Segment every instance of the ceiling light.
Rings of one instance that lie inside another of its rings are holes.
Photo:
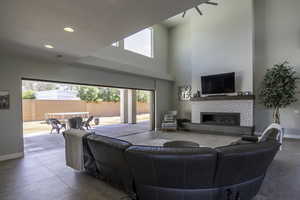
[[[64,31],[69,32],[74,32],[74,29],[70,27],[66,27],[65,26]]]
[[[49,49],[53,49],[54,47],[53,46],[49,44],[45,44],[44,47]]]

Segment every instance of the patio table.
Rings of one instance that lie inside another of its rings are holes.
[[[46,113],[45,116],[46,120],[51,118],[60,119],[65,119],[63,120],[69,119],[74,117],[78,117],[87,118],[89,117],[89,112],[63,112],[65,113],[61,112],[63,113]]]

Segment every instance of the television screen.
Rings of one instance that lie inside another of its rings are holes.
[[[215,94],[234,93],[235,91],[235,73],[233,72],[231,73],[221,74],[206,76],[202,76],[201,78],[202,94],[206,95],[209,94]]]

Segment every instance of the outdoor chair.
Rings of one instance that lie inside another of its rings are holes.
[[[86,128],[87,130],[90,129],[91,129],[90,122],[93,120],[94,116],[90,116],[87,120],[88,121],[84,121],[82,124],[82,126]]]
[[[84,129],[82,128],[83,122],[83,121],[82,117],[75,117],[71,118],[68,120],[69,128],[72,129]]]
[[[54,119],[54,118],[52,119],[48,119],[48,121],[50,124],[52,128],[51,131],[51,135],[53,132],[53,130],[56,130],[59,135],[61,129],[67,130],[66,129],[66,124],[61,123],[58,119]]]

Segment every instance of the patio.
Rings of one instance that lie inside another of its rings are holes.
[[[23,122],[23,131],[24,137],[29,137],[33,136],[49,134],[51,129],[51,126],[44,121],[32,121],[28,122]],[[100,123],[97,127],[94,123],[94,121],[91,122],[91,124],[92,128],[96,128],[100,127],[100,128],[107,125],[116,125],[121,123],[121,121],[120,116],[114,116],[112,117],[100,117]],[[147,114],[138,114],[137,116],[137,120],[138,124],[140,122],[149,121],[150,119],[150,115],[149,113]]]
[[[35,134],[30,134],[24,137],[24,150],[25,154],[32,153],[42,153],[64,149],[65,145],[64,140],[62,134],[50,134],[48,128],[48,132],[44,132]],[[97,133],[95,134],[103,135],[111,137],[124,137],[141,133],[146,132],[150,130],[150,121],[146,120],[145,121],[141,121],[136,124],[116,124],[108,125],[94,126],[91,130]]]

